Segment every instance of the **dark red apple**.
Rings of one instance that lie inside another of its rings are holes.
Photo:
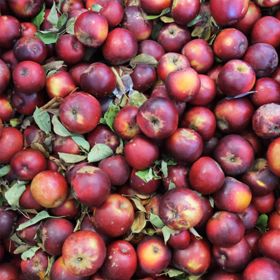
[[[5,91],[6,90],[10,80],[11,76],[10,71],[6,63],[1,59],[0,60],[0,94],[2,95]]]
[[[1,15],[0,18],[1,33],[0,36],[0,47],[3,48],[11,48],[15,42],[21,35],[21,28],[19,20],[12,16],[8,15]]]
[[[145,40],[141,42],[140,41],[139,47],[139,51],[140,55],[141,53],[149,55],[153,57],[157,60],[159,61],[162,56],[163,56],[165,52],[162,46],[157,42],[153,40]]]
[[[35,17],[38,14],[41,9],[43,5],[44,0],[35,0],[37,1],[29,0],[9,0],[9,4],[8,2],[10,8],[15,15],[21,18],[31,18]]]
[[[146,12],[152,14],[160,14],[162,10],[166,9],[166,8],[170,7],[171,3],[171,0],[159,0],[152,2],[148,0],[140,0],[140,4],[141,6],[145,11]]]

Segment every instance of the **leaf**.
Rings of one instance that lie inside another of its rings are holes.
[[[201,21],[202,19],[202,15],[200,14],[198,15],[192,20],[187,24],[187,27],[191,27],[195,25]]]
[[[77,163],[82,161],[86,159],[88,157],[84,155],[80,155],[65,153],[61,153],[59,152],[58,154],[60,159],[61,159],[66,163]]]
[[[66,32],[69,34],[73,35],[75,34],[74,29],[74,27],[76,19],[77,18],[73,17],[71,18],[67,21],[66,28]]]
[[[95,144],[91,150],[88,155],[88,162],[97,162],[110,156],[113,155],[113,151],[110,147],[105,144],[98,143],[96,144]]]
[[[147,98],[144,94],[134,90],[129,96],[129,104],[132,105],[139,107],[147,100]]]
[[[141,204],[141,200],[140,200],[136,197],[131,197],[130,199],[133,201],[137,209],[141,211],[142,212],[146,212],[146,210],[142,203]]]
[[[66,14],[62,14],[59,18],[57,24],[57,28],[60,29],[66,24],[68,17],[68,15]]]
[[[19,207],[19,200],[21,196],[25,190],[26,188],[25,184],[21,183],[16,183],[10,187],[5,193],[5,198],[10,206],[13,208]]]
[[[180,276],[184,274],[184,272],[173,268],[171,269],[167,269],[164,274],[171,278],[174,278]]]
[[[59,35],[57,32],[50,31],[46,32],[38,31],[37,33],[36,31],[36,36],[42,41],[46,44],[52,44],[57,42]]]
[[[16,230],[19,231],[20,231],[41,221],[48,218],[50,218],[53,216],[50,216],[48,212],[44,210],[40,212],[35,216],[31,219],[19,225]],[[57,218],[56,216],[55,218]]]
[[[261,214],[258,219],[257,221],[257,225],[256,226],[262,233],[266,232],[268,223],[268,215],[266,214]]]
[[[65,64],[64,65],[64,61],[60,60],[55,60],[57,61],[52,61],[44,65],[43,64],[44,71],[45,69],[46,74],[50,75],[50,72],[54,71],[56,72],[62,68]]]
[[[56,115],[55,114],[52,118],[53,129],[55,133],[56,134],[63,137],[67,137],[72,135],[71,132],[70,132],[65,128]]]
[[[166,16],[162,16],[161,18],[160,16],[160,20],[165,23],[173,23],[174,21],[175,20],[171,17]]]
[[[42,8],[41,10],[32,21],[32,23],[38,28],[36,29],[40,29],[40,27],[44,20],[45,14],[45,3],[44,3]]]
[[[139,64],[147,64],[153,66],[157,66],[158,64],[158,62],[154,57],[143,53],[136,56],[130,60],[130,65],[133,69],[134,68]]]
[[[142,232],[143,228],[144,229],[146,225],[146,221],[145,214],[144,212],[139,211],[137,212],[136,213],[135,218],[133,223],[131,227],[132,234],[133,233],[138,233]]]
[[[168,175],[168,165],[166,161],[162,160],[161,163],[161,170],[164,177],[165,179]]]
[[[30,248],[30,245],[24,244],[20,245],[13,251],[13,254],[21,254],[26,251]]]
[[[103,7],[99,4],[96,4],[92,5],[92,11],[97,12],[97,13],[101,11]]]
[[[47,18],[47,19],[52,25],[57,26],[59,17],[58,18],[58,14],[55,1],[54,1],[49,14]]]
[[[171,190],[176,188],[176,187],[175,183],[171,181],[169,184],[168,190]]]
[[[32,247],[26,251],[21,255],[21,259],[24,260],[26,260],[31,259],[40,248],[40,247],[39,247],[36,246]]]
[[[159,18],[169,13],[170,12],[170,8],[165,8],[167,9],[163,9],[161,13],[158,15],[145,15],[145,19],[148,20],[154,20]]]
[[[50,115],[45,111],[37,107],[36,106],[35,112],[34,110],[33,117],[35,122],[39,128],[47,134],[49,134],[51,131],[51,126]]]
[[[170,239],[171,235],[175,233],[175,231],[167,226],[165,226],[162,228],[162,232],[164,239],[165,245],[169,239]]]
[[[152,236],[156,234],[156,231],[155,230],[151,228],[148,228],[144,230],[143,233],[147,235]]]
[[[196,27],[195,27],[191,34],[192,37],[201,37],[202,33],[203,33],[204,29],[202,26],[198,26]]]
[[[146,183],[150,181],[154,178],[153,171],[153,169],[152,168],[148,168],[148,169],[137,171],[136,174],[138,177]]]
[[[151,225],[153,225],[158,228],[163,228],[165,226],[163,222],[159,216],[152,213],[150,213],[149,221],[153,224]]]
[[[75,135],[77,134],[71,136],[71,137],[79,147],[80,147],[84,150],[88,152],[90,149],[90,145],[88,141],[83,137],[85,136],[79,135]]]
[[[114,130],[113,127],[114,120],[117,114],[120,110],[120,107],[116,105],[115,105],[112,103],[109,107],[107,111],[105,112],[104,117],[105,124],[106,124],[112,129],[110,130]]]
[[[4,177],[5,176],[9,173],[11,169],[10,165],[4,165],[6,166],[2,166],[0,169],[0,177]]]

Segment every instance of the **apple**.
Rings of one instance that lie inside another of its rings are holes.
[[[0,18],[1,35],[0,36],[0,47],[3,48],[11,48],[16,40],[21,36],[21,28],[19,20],[12,16],[8,15],[1,15]]]
[[[77,86],[80,86],[80,80],[81,76],[86,69],[91,65],[87,63],[80,63],[73,66],[73,67],[69,69],[69,73],[71,76],[74,82]]]
[[[24,1],[18,0],[9,0],[9,7],[15,15],[19,17],[20,18],[32,18],[36,16],[39,12],[41,9],[43,5],[44,0],[39,0],[35,1],[31,0],[22,0]]]
[[[13,50],[9,50],[4,53],[3,54],[1,58],[2,58],[2,59],[6,64],[10,70],[14,70],[16,66],[18,63],[18,62],[15,57]]]
[[[7,263],[1,262],[0,267],[0,279],[5,280],[14,280],[18,279],[19,275],[17,270],[15,266],[13,264],[9,263]]]
[[[208,276],[207,280],[241,280],[241,276],[235,273],[231,273],[218,270],[219,271],[216,271],[212,273]]]
[[[280,165],[278,159],[277,161],[280,151],[280,137],[279,137],[272,141],[268,147],[267,154],[267,160],[269,169],[277,176],[279,177],[280,175]]]
[[[145,54],[149,55],[153,57],[157,60],[159,61],[162,56],[163,56],[165,52],[164,49],[158,42],[151,40],[147,39],[149,40],[144,40],[140,42],[139,47],[139,53],[141,54]]]
[[[27,227],[22,230],[18,230],[16,234],[20,239],[29,245],[35,246],[37,244],[37,240],[38,236],[37,234],[39,230],[41,225],[38,223]],[[31,215],[27,217],[23,216],[20,216],[17,222],[17,226],[19,226],[24,223],[27,222],[28,222],[35,216]]]
[[[67,137],[55,136],[55,138],[52,143],[52,147],[53,151],[55,154],[62,153],[76,154],[80,154],[80,150],[78,145],[76,143],[71,137]]]
[[[268,226],[270,230],[280,230],[280,216],[278,212],[277,211],[273,211],[275,212],[270,213],[268,222]]]
[[[244,212],[238,214],[238,215],[242,221],[247,231],[255,228],[256,225],[258,220],[258,212],[256,208],[255,208],[253,204],[250,204],[245,210]]]
[[[14,227],[14,223],[16,219],[16,217],[12,211],[4,208],[5,207],[1,207],[0,210],[0,239],[3,240],[7,238],[12,234]]]
[[[69,219],[73,219],[77,217],[79,213],[80,207],[77,201],[73,198],[68,198],[59,206],[51,209],[51,213],[55,216],[62,216]]]
[[[271,192],[267,194],[262,196],[254,196],[252,202],[258,212],[262,214],[269,213],[273,210],[276,198],[275,197],[274,192]]]
[[[0,117],[2,121],[7,122],[13,117],[15,112],[14,111],[13,105],[8,98],[4,97],[0,97]]]
[[[171,4],[171,0],[159,0],[152,2],[148,0],[140,0],[140,4],[142,8],[143,8],[145,12],[152,14],[160,14],[162,10],[167,9]]]
[[[6,63],[1,59],[0,60],[0,71],[1,75],[0,82],[0,94],[2,95],[5,91],[6,90],[10,80],[11,76],[10,71]]]
[[[27,185],[25,190],[20,197],[19,202],[20,207],[22,207],[24,209],[36,209],[34,210],[39,211],[43,208],[42,207],[39,203],[36,202],[32,196],[30,188],[30,185]]]
[[[163,183],[166,190],[168,190],[171,182],[172,183],[174,184],[176,188],[186,188],[189,186],[188,183],[187,177],[188,171],[187,167],[186,167],[182,165],[171,165],[169,166],[168,167],[168,172],[167,176],[163,178]]]

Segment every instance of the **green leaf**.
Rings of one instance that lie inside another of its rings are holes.
[[[33,117],[35,122],[39,128],[47,134],[49,134],[51,131],[51,126],[50,115],[45,111],[37,107],[36,106],[35,112],[34,110]]]
[[[10,165],[4,165],[6,166],[2,166],[0,169],[0,177],[4,177],[5,176],[9,173],[11,169]]]
[[[165,23],[173,23],[174,21],[175,20],[171,17],[166,16],[162,16],[161,18],[160,16],[160,20]]]
[[[187,24],[187,27],[191,27],[195,25],[202,20],[202,15],[200,14],[198,15],[192,20]]]
[[[40,248],[40,247],[35,246],[33,247],[32,247],[23,253],[21,254],[21,258],[22,260],[26,260],[31,259]]]
[[[64,62],[65,61],[59,60],[55,60],[57,61],[52,61],[43,65],[43,67],[47,75],[51,75],[49,74],[54,71],[55,74],[58,70],[59,70],[65,65]]]
[[[167,226],[165,226],[162,228],[162,232],[164,239],[165,245],[169,239],[170,239],[171,235],[175,233],[175,231]]]
[[[71,137],[76,144],[84,150],[87,151],[91,150],[90,149],[90,145],[88,141],[83,137],[85,136],[79,135],[75,135],[77,134],[71,136]]]
[[[159,216],[152,213],[150,213],[149,221],[156,227],[159,228],[163,228],[165,226],[163,222]]]
[[[145,15],[145,19],[148,20],[154,20],[159,18],[169,13],[170,12],[170,8],[167,8],[163,10],[162,11],[159,15]]]
[[[171,181],[169,184],[168,190],[171,190],[176,188],[176,184],[175,186],[174,182]]]
[[[42,8],[41,10],[32,21],[32,23],[38,28],[36,29],[40,29],[40,27],[44,20],[45,14],[45,3],[44,3]]]
[[[48,218],[50,218],[53,216],[50,216],[48,212],[44,210],[40,212],[35,216],[31,219],[19,225],[16,230],[19,231],[20,231],[41,221]]]
[[[65,137],[72,136],[71,132],[68,131],[60,121],[56,115],[55,114],[52,118],[53,129],[55,133],[56,134],[60,136]]]
[[[58,14],[55,1],[54,1],[49,14],[47,18],[47,19],[52,25],[57,26],[59,17],[58,18]]]
[[[60,159],[61,159],[66,163],[77,163],[82,161],[86,159],[88,157],[84,155],[80,155],[65,153],[61,153],[59,152],[58,154]]]
[[[161,170],[164,177],[165,179],[168,175],[168,165],[166,161],[162,160],[161,163]]]
[[[96,144],[95,144],[91,150],[88,155],[88,162],[98,162],[112,155],[113,155],[113,151],[110,147],[105,144],[98,143]]]
[[[108,125],[111,129],[112,130],[114,130],[113,127],[114,120],[117,114],[120,110],[120,107],[119,106],[112,103],[109,107],[107,111],[105,112],[104,117],[104,123]]]
[[[147,99],[147,98],[144,94],[134,90],[129,96],[129,104],[135,106],[140,107]]]
[[[25,184],[21,183],[16,183],[10,187],[5,193],[5,198],[10,206],[13,208],[15,208],[19,207],[19,200],[21,196],[25,190],[26,188]]]
[[[97,13],[101,11],[103,7],[99,4],[96,4],[92,5],[92,11],[97,12]]]
[[[142,232],[147,235],[152,236],[156,234],[156,230],[155,230],[151,228],[147,228]]]
[[[62,14],[59,18],[57,24],[57,28],[60,29],[66,24],[68,17],[68,15],[66,14]]]
[[[57,32],[50,31],[46,32],[38,31],[37,33],[36,31],[36,36],[42,41],[46,44],[52,44],[57,42],[59,35]]]
[[[263,233],[266,232],[268,223],[268,215],[266,214],[261,214],[258,219],[256,227]]]
[[[148,168],[148,169],[137,171],[136,174],[140,179],[147,183],[147,182],[151,181],[154,177],[153,170],[152,168]]]
[[[176,277],[181,276],[185,273],[184,272],[173,268],[171,269],[167,269],[164,274],[171,278],[175,278]]]
[[[130,60],[130,65],[133,69],[134,68],[139,64],[147,64],[153,66],[157,66],[158,64],[158,62],[154,57],[143,53],[136,56]]]
[[[74,29],[74,27],[76,19],[77,18],[73,17],[71,18],[67,21],[66,28],[66,32],[69,34],[73,35],[75,34]]]
[[[141,204],[141,200],[136,197],[131,197],[130,199],[133,201],[137,209],[142,212],[146,212],[146,210],[142,203]]]

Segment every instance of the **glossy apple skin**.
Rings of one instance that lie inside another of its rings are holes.
[[[219,211],[214,214],[208,221],[206,227],[206,232],[208,240],[214,245],[219,246],[228,247],[232,246],[237,243],[240,242],[244,235],[245,229],[244,225],[241,220],[236,214],[224,211]]]
[[[56,43],[55,48],[58,58],[62,60],[69,65],[80,63],[83,58],[85,54],[85,46],[80,42],[78,40],[75,36],[68,34],[64,34],[59,37]]]
[[[157,60],[159,61],[162,56],[163,56],[165,52],[163,47],[157,42],[153,40],[143,40],[145,41],[141,41],[139,45],[139,51],[140,55],[141,53],[149,55],[153,57]]]
[[[203,141],[200,135],[195,131],[191,129],[183,128],[178,128],[173,135],[170,136],[166,141],[166,148],[169,153],[177,160],[181,162],[192,162],[198,159],[202,153],[203,147]]]
[[[68,192],[68,188],[67,183],[64,177],[59,173],[55,171],[46,170],[39,173],[34,177],[31,183],[31,193],[34,199],[41,205],[46,208],[54,208],[60,206],[65,200],[67,196]]]
[[[225,177],[224,173],[220,166],[216,161],[209,157],[201,157],[193,163],[190,169],[189,176],[189,180],[192,188],[197,191],[203,194],[210,194],[215,192],[219,190],[223,185]]]
[[[142,170],[147,168],[152,165],[155,160],[158,159],[159,155],[159,150],[156,144],[155,144],[148,139],[142,136],[136,136],[127,143],[126,144],[124,148],[124,154],[125,158],[129,165],[138,170]]]
[[[14,85],[16,90],[19,91],[27,93],[38,92],[44,88],[46,80],[46,75],[44,70],[42,66],[39,64],[35,62],[31,61],[22,61],[17,64],[12,74],[13,78]],[[32,83],[30,83],[30,80],[32,80]]]
[[[178,165],[172,166],[173,165],[169,166],[168,167],[168,172],[167,177],[164,177],[163,179],[163,183],[166,190],[168,190],[169,186],[171,182],[174,183],[176,188],[186,188],[188,187],[188,183],[187,178],[188,171],[187,167],[186,167],[182,165]]]
[[[15,112],[14,111],[13,105],[8,98],[4,97],[0,97],[0,116],[1,120],[5,122],[9,122],[12,117],[13,117]]]
[[[35,201],[31,194],[30,185],[27,185],[25,190],[21,196],[19,200],[19,206],[25,209],[34,209],[38,211],[40,211],[42,208],[42,206]]]
[[[14,155],[22,149],[23,145],[23,136],[21,132],[18,129],[10,127],[5,127],[1,129],[0,142],[0,146],[6,148],[1,152],[0,157],[0,162],[1,164],[8,163]]]
[[[242,58],[246,51],[248,47],[248,41],[246,36],[240,31],[234,28],[226,28],[228,29],[223,29],[218,35],[215,40],[213,45],[213,49],[216,56],[217,56],[224,61]]]
[[[211,252],[209,247],[205,240],[199,240],[192,238],[191,242],[187,248],[182,250],[175,250],[173,254],[173,262],[175,266],[179,269],[192,275],[199,275],[205,273],[209,267],[211,263]]]
[[[257,223],[258,217],[259,216],[257,211],[253,204],[250,204],[245,210],[244,212],[238,214],[238,215],[242,221],[244,225],[246,230],[250,230],[254,228],[255,227]]]
[[[198,0],[176,0],[178,1],[173,1],[171,9],[171,13],[172,17],[176,23],[181,25],[185,25],[192,20],[198,15],[200,8],[200,1]]]
[[[84,92],[76,92],[67,96],[63,101],[60,106],[59,111],[59,116],[62,122],[66,128],[72,132],[81,134],[89,132],[93,130],[97,125],[101,117],[101,106],[98,100],[94,97]]]
[[[79,213],[79,206],[77,202],[74,198],[67,198],[63,203],[63,204],[55,208],[53,208],[51,209],[51,213],[56,216],[64,216],[65,218],[72,219],[76,218]]]
[[[157,68],[157,73],[159,78],[163,81],[165,81],[168,75],[172,72],[188,68],[190,64],[186,56],[176,53],[172,52],[168,52],[161,57]]]
[[[271,192],[266,195],[262,196],[254,196],[252,202],[255,207],[259,213],[263,214],[265,213],[269,213],[273,210],[275,201],[275,196],[273,192]]]
[[[94,224],[99,231],[110,237],[118,237],[124,235],[130,228],[134,220],[134,209],[132,203],[127,198],[122,196],[118,194],[111,194],[103,204],[99,208],[95,208],[93,215]]]
[[[253,116],[252,120],[252,124],[254,132],[261,138],[265,139],[269,139],[277,137],[280,135],[280,129],[279,131],[280,121],[279,115],[280,109],[280,105],[275,103],[271,103],[260,106],[257,110],[256,110]]]
[[[3,54],[1,58],[2,58],[2,59],[7,65],[9,69],[14,70],[18,62],[15,57],[14,52],[11,50],[4,52]]]
[[[66,137],[56,136],[52,144],[53,152],[54,153],[56,154],[61,153],[80,154],[80,150],[79,147],[74,140],[70,137]]]
[[[255,87],[256,93],[254,93],[251,97],[251,98],[253,102],[256,106],[261,106],[265,104],[272,103],[280,103],[280,83],[279,83],[275,80],[271,78],[261,78],[256,81]]]
[[[179,117],[176,108],[171,101],[167,99],[158,97],[154,97],[147,100],[139,109],[137,115],[137,123],[141,131],[148,137],[154,139],[162,139],[167,137],[174,133],[177,128],[178,124]]]
[[[17,1],[19,0],[10,0],[9,2],[9,6],[10,8],[13,12],[16,15],[20,18],[32,18],[38,14],[42,7],[44,1],[42,0],[35,1],[29,0]]]
[[[80,86],[80,80],[81,76],[86,69],[91,65],[87,63],[80,63],[76,65],[69,69],[69,73],[71,76],[74,82],[77,86]]]
[[[105,259],[106,255],[106,249],[105,244],[103,240],[100,235],[94,232],[82,230],[71,234],[65,241],[62,248],[62,256],[66,269],[68,269],[70,273],[74,274],[76,276],[84,277],[89,276],[95,273],[102,265]]]
[[[197,225],[201,220],[203,215],[201,198],[199,197],[197,193],[189,189],[180,189],[176,188],[169,191],[165,193],[160,202],[159,214],[164,223],[171,228],[175,230],[181,230],[188,229]]]
[[[152,1],[152,2],[148,0],[140,0],[140,4],[144,11],[150,14],[160,14],[162,10],[167,8],[170,7],[171,4],[171,0],[162,0]]]
[[[1,76],[0,81],[0,94],[3,94],[5,91],[9,83],[11,76],[10,71],[6,63],[1,59],[0,60],[0,72]]]
[[[280,20],[272,16],[265,16],[257,20],[253,27],[251,34],[251,38],[253,43],[266,43],[271,45],[276,48],[280,45]],[[271,32],[266,32],[266,30],[271,30]]]
[[[9,237],[12,233],[14,227],[14,223],[16,220],[16,218],[13,212],[1,207],[0,210],[0,239],[3,240]]]
[[[239,98],[237,99],[224,99],[219,102],[216,106],[214,110],[215,115],[217,120],[217,125],[219,129],[223,132],[229,133],[243,131],[249,124],[254,113],[254,108],[251,102],[246,98]]]
[[[276,211],[273,212],[269,215],[268,226],[270,230],[280,230],[280,216],[278,212]]]
[[[26,37],[24,36],[30,37],[34,37],[37,31],[37,27],[32,23],[30,22],[21,22],[21,33],[22,37]]]
[[[250,91],[254,85],[256,80],[256,76],[252,67],[247,63],[241,60],[234,59],[226,63],[221,70],[218,76],[218,80],[217,81],[219,89],[227,96],[235,96]]]
[[[220,25],[230,25],[236,22],[244,17],[248,9],[249,1],[250,0],[240,0],[232,2],[233,1],[227,0],[211,0],[210,3],[210,7],[211,13],[216,22]]]
[[[269,76],[276,70],[278,63],[278,55],[274,47],[268,44],[264,43],[258,43],[251,45],[248,49],[244,57],[244,61],[250,64],[254,70],[258,78],[261,77]]]
[[[191,240],[191,236],[188,230],[183,230],[177,233],[172,234],[168,241],[168,245],[172,248],[174,249],[181,250],[186,249],[189,245]]]
[[[19,278],[18,272],[15,266],[10,263],[4,263],[4,262],[0,264],[0,279],[5,280],[14,280],[19,279],[18,276]]]
[[[101,206],[103,202],[107,199],[110,193],[111,183],[110,179],[106,173],[99,168],[92,166],[89,165],[79,168],[71,180],[71,184],[78,200],[89,207],[97,207]]]
[[[137,249],[138,264],[141,270],[145,273],[151,275],[159,274],[165,269],[166,269],[169,264],[171,260],[171,252],[167,246],[166,246],[162,240],[156,237],[151,237],[143,240],[138,244]]]
[[[92,11],[88,11],[79,15],[75,23],[74,28],[75,35],[78,40],[83,44],[86,46],[91,47],[98,47],[102,45],[106,39],[108,34],[108,23],[106,18],[100,14],[96,13]]]
[[[214,246],[212,250],[213,250],[213,254],[214,258],[217,263],[223,270],[231,272],[238,272],[245,268],[247,264],[250,260],[251,258],[251,254],[250,247],[245,238],[242,238],[241,241],[234,245],[230,247],[220,247]]]
[[[243,280],[248,280],[267,279],[276,280],[280,278],[280,268],[279,264],[275,261],[271,259],[263,257],[259,258],[257,258],[250,262],[247,266],[243,272]]]
[[[110,32],[109,33],[106,41],[104,45],[103,46],[103,55],[106,60],[111,64],[114,65],[118,65],[123,64],[127,62],[137,54],[138,48],[137,41],[133,34],[129,30],[122,28],[116,28]]]
[[[0,47],[3,48],[11,48],[16,40],[21,36],[21,28],[20,23],[15,17],[8,15],[2,15],[0,18],[1,33],[0,38]]]
[[[110,244],[107,248],[107,256],[105,260],[104,264],[102,268],[102,274],[105,278],[114,280],[118,280],[131,279],[135,272],[137,267],[137,255],[135,250],[133,246],[128,242],[124,240],[118,240]]]
[[[249,231],[247,231],[245,235],[245,238],[251,249],[252,255],[252,257],[258,257],[260,254],[258,248],[258,241],[262,234],[259,230],[255,229]]]
[[[184,46],[182,50],[182,54],[187,57],[190,63],[191,67],[199,73],[205,73],[210,70],[213,65],[214,61],[214,56],[213,51],[206,41],[203,39],[193,39]]]
[[[214,153],[214,157],[219,164],[220,164],[226,175],[237,175],[241,174],[245,172],[252,166],[254,159],[254,151],[252,147],[249,142],[242,137],[236,134],[231,134],[221,138],[216,147]]]
[[[278,160],[277,160],[280,150],[280,137],[279,137],[272,141],[268,147],[267,154],[268,165],[270,169],[276,176],[280,176],[280,165]]]

